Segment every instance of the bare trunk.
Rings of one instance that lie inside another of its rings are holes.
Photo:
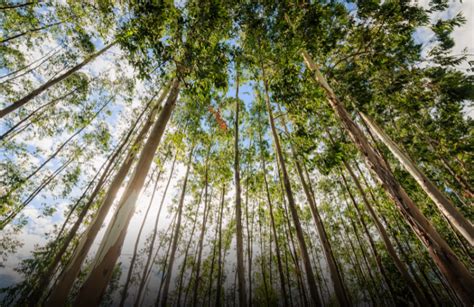
[[[13,9],[18,8],[25,7],[31,5],[36,4],[42,1],[29,1],[29,2],[14,4],[9,4],[1,6],[0,9],[1,10]]]
[[[315,199],[313,198],[314,194],[312,194],[304,177],[303,171],[293,144],[290,141],[290,145],[295,165],[305,194],[318,232],[329,268],[335,292],[340,306],[347,306],[351,305],[349,298],[345,290],[344,283],[340,272],[337,266],[327,234],[327,233],[317,208]],[[284,118],[282,118],[284,130],[287,134],[288,132]]]
[[[268,183],[266,176],[267,172],[266,167],[265,158],[263,154],[263,150],[262,141],[263,143],[261,132],[261,127],[259,130],[260,155],[262,166],[264,183],[266,196],[269,207],[270,213],[271,225],[273,233],[273,238],[275,241],[275,245],[277,260],[278,269],[279,273],[281,294],[283,299],[284,306],[288,306],[288,301],[285,284],[285,280],[282,263],[280,247],[277,234],[274,216],[274,212],[273,205],[270,194]]]
[[[48,306],[61,306],[66,303],[68,295],[81,268],[81,266],[87,255],[115,199],[116,195],[129,171],[133,163],[136,154],[135,150],[130,150],[121,165],[109,187],[102,203],[94,219],[88,227],[84,234],[81,238],[73,254],[69,263],[59,278],[52,292],[45,305]],[[167,89],[165,89],[145,124],[139,132],[131,148],[139,147],[151,127],[156,109],[162,101],[167,93]],[[134,123],[137,125],[139,120]]]
[[[204,211],[201,230],[199,239],[198,248],[198,254],[196,266],[196,270],[194,287],[193,296],[192,303],[193,301],[193,306],[197,306],[197,299],[199,282],[200,278],[201,262],[203,246],[204,237],[206,229],[207,217],[208,205],[209,207],[208,200],[208,178],[209,156],[211,148],[211,143],[208,148],[205,165],[205,189],[204,196],[205,194],[204,201]]]
[[[187,167],[180,198],[178,206],[177,220],[174,233],[171,251],[169,259],[168,267],[166,273],[166,277],[164,283],[163,293],[162,300],[160,306],[166,307],[167,305],[169,288],[173,271],[174,262],[179,238],[181,231],[180,232],[181,224],[182,214],[186,192],[188,178],[192,162],[192,158],[194,149],[194,145],[192,145],[189,154],[187,163]]]
[[[345,107],[341,104],[314,62],[306,51],[303,51],[303,56],[309,69],[315,73],[315,79],[323,88],[326,92],[329,104],[333,109],[346,130],[361,153],[366,159],[372,170],[377,176],[390,196],[391,196],[398,208],[419,238],[428,250],[433,259],[442,272],[461,298],[464,304],[470,306],[474,303],[474,279],[469,271],[454,253],[446,242],[418,208],[398,182],[392,173],[387,167],[381,157],[378,155],[370,144],[361,130],[351,118]]]
[[[239,74],[237,71],[236,82],[236,89],[235,112],[235,123],[234,130],[235,128],[234,145],[234,177],[236,190],[235,195],[236,199],[235,200],[236,237],[237,249],[237,266],[238,284],[239,306],[243,307],[247,306],[247,297],[245,281],[245,274],[243,250],[243,233],[242,220],[241,197],[240,169],[239,154],[239,111],[240,107],[239,92]]]
[[[303,230],[301,226],[290,182],[281,148],[278,134],[275,125],[268,92],[268,84],[265,76],[265,72],[262,65],[262,74],[265,90],[265,98],[267,110],[277,157],[280,165],[284,185],[289,207],[294,223],[300,251],[306,274],[307,282],[309,287],[309,291],[312,299],[312,305],[321,305],[321,301],[318,294],[316,283],[307,248],[304,238]]]
[[[358,204],[347,182],[345,177],[341,171],[343,182],[343,186],[347,192],[354,206],[356,214],[366,236],[373,254],[379,271],[381,275],[391,294],[391,297],[394,298],[396,297],[394,290],[391,283],[391,280],[388,278],[386,270],[382,263],[381,258],[378,252],[377,248],[370,232],[367,225],[361,212]]]
[[[140,240],[142,235],[143,229],[147,220],[158,186],[158,183],[162,174],[163,169],[160,169],[156,179],[153,187],[153,191],[147,208],[143,219],[139,229],[135,243],[132,257],[127,275],[126,280],[124,287],[122,291],[121,300],[119,306],[123,307],[127,298],[128,294],[128,289],[130,284],[133,271],[137,257],[138,249]]]
[[[95,259],[92,271],[81,288],[74,304],[76,306],[87,306],[99,304],[106,287],[112,275],[114,266],[119,256],[125,237],[128,225],[134,213],[136,201],[140,193],[157,148],[160,142],[176,102],[179,89],[179,81],[174,81],[172,89],[164,106],[158,118],[151,129],[150,135],[143,148],[133,174],[129,182],[122,198],[119,203],[117,211],[108,227],[105,235],[102,241]]]
[[[15,39],[31,33],[32,33],[47,29],[56,25],[59,25],[63,23],[64,22],[56,22],[54,23],[45,25],[41,27],[30,29],[12,36],[4,38],[5,39],[0,40],[0,44],[3,44]]]
[[[181,270],[179,280],[178,286],[177,301],[176,306],[181,306],[181,295],[184,275],[186,271],[186,267],[188,259],[189,251],[191,244],[193,241],[194,234],[199,210],[199,206],[201,201],[202,192],[201,191],[199,198],[199,199],[196,205],[196,210],[192,228],[187,245],[186,246],[183,262],[181,266]],[[205,206],[203,214],[203,216],[207,216],[208,212],[209,211],[207,207],[206,200],[205,201]],[[207,188],[207,181],[205,185]]]
[[[412,278],[408,271],[406,266],[400,259],[394,248],[384,227],[380,221],[376,213],[369,202],[363,189],[357,177],[353,171],[349,163],[343,160],[345,167],[349,173],[353,180],[360,195],[361,195],[363,202],[371,217],[373,222],[375,225],[389,254],[398,270],[407,284],[407,288],[411,291],[418,303],[423,306],[430,305],[429,298],[424,296],[420,289],[418,285]],[[346,179],[343,177],[344,181]]]
[[[115,45],[115,42],[108,45],[99,51],[88,57],[82,62],[78,64],[66,72],[42,85],[28,94],[22,98],[14,102],[0,111],[0,118],[1,118],[21,107],[28,102],[40,94],[48,89],[52,86],[58,83],[67,78],[80,69]]]
[[[223,265],[222,260],[222,228],[223,212],[225,196],[225,189],[226,189],[225,185],[223,185],[222,192],[220,208],[219,217],[219,221],[218,234],[219,232],[218,241],[218,268],[217,281],[216,298],[216,302],[215,306],[217,306],[217,307],[221,306],[221,289],[222,269]]]

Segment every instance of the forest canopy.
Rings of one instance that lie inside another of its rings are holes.
[[[474,125],[472,117],[474,96],[473,56],[466,48],[459,53],[452,33],[467,23],[459,1],[358,0],[296,1],[220,1],[0,0],[0,306],[338,306],[365,305],[474,306],[474,180],[473,169]]]

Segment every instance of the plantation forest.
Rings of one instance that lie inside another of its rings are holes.
[[[474,306],[474,121],[474,50],[456,51],[474,39],[474,28],[466,28],[467,17],[474,18],[474,9],[471,0],[284,0],[278,1],[192,0],[0,0],[0,306]],[[471,40],[456,41],[453,34],[463,28]]]

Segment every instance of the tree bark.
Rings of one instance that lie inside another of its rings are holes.
[[[93,265],[93,269],[80,290],[74,306],[87,306],[99,304],[108,283],[112,275],[114,266],[119,256],[125,237],[128,225],[133,215],[135,207],[136,201],[140,193],[157,148],[160,142],[176,102],[179,90],[179,82],[175,80],[167,100],[151,130],[150,135],[143,148],[133,174],[119,203],[117,211],[107,230],[97,254]]]
[[[474,279],[469,271],[465,266],[458,258],[447,243],[439,234],[415,204],[384,163],[382,159],[375,151],[357,124],[351,119],[349,114],[345,108],[340,102],[331,88],[320,72],[318,67],[307,52],[303,50],[302,54],[308,68],[315,73],[315,80],[322,86],[326,93],[329,104],[334,111],[354,143],[361,153],[366,159],[372,170],[377,176],[395,203],[398,208],[419,238],[428,250],[432,258],[465,304],[471,306],[474,302]]]
[[[474,227],[456,208],[452,203],[435,185],[417,166],[411,159],[370,117],[361,112],[359,112],[362,118],[368,125],[372,131],[390,150],[393,155],[397,158],[400,163],[410,174],[424,191],[431,199],[442,213],[460,234],[469,242],[471,246],[474,246]]]
[[[0,118],[1,118],[21,107],[28,102],[48,89],[52,86],[71,76],[71,75],[85,66],[96,58],[101,55],[115,45],[116,42],[113,42],[97,52],[83,60],[83,61],[72,68],[66,72],[42,85],[25,96],[19,99],[11,104],[0,111]]]

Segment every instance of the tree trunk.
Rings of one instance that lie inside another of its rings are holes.
[[[356,214],[366,236],[375,259],[377,267],[391,294],[392,299],[396,297],[396,296],[390,280],[387,275],[386,270],[383,265],[379,254],[374,241],[366,223],[363,216],[358,204],[349,186],[343,173],[341,171],[341,176],[343,180],[343,185],[340,187],[344,187],[348,194],[350,199],[354,206]]]
[[[326,260],[328,264],[335,292],[340,306],[347,306],[351,305],[350,301],[345,289],[341,274],[337,266],[327,234],[326,230],[323,223],[317,208],[316,202],[312,194],[304,177],[303,171],[293,144],[290,141],[290,146],[296,168],[313,217],[322,245]],[[286,133],[288,133],[288,128],[287,130],[285,119],[282,117],[283,128]]]
[[[199,207],[201,200],[202,193],[201,191],[199,198],[199,199],[196,205],[196,210],[192,228],[187,245],[186,246],[185,252],[180,274],[178,287],[177,300],[176,306],[181,306],[181,296],[183,280],[186,269],[190,246],[193,241],[193,238],[196,226],[197,219],[199,211]],[[205,217],[208,213],[207,205],[205,199],[205,206],[203,214]],[[207,181],[205,185],[207,189]]]
[[[343,161],[345,166],[353,180],[362,198],[363,202],[371,217],[383,241],[385,246],[395,265],[400,273],[407,284],[408,288],[412,293],[420,305],[431,305],[432,303],[429,296],[424,296],[420,289],[418,284],[412,278],[408,271],[407,267],[401,260],[397,254],[393,245],[390,240],[385,228],[380,221],[376,213],[369,202],[363,189],[357,177],[353,171],[351,166],[344,159]]]
[[[194,149],[194,143],[190,150],[187,163],[187,167],[180,198],[178,206],[177,220],[174,233],[169,261],[165,279],[164,284],[161,306],[166,307],[167,305],[169,288],[173,271],[174,262],[180,233],[182,214],[186,192],[188,178],[192,162],[192,158]]]
[[[53,259],[45,270],[41,274],[36,283],[36,287],[29,297],[28,300],[31,306],[36,305],[40,300],[41,296],[47,292],[47,287],[54,274],[54,272],[64,255],[72,240],[76,235],[78,230],[87,214],[90,208],[94,203],[99,193],[102,189],[108,177],[112,172],[117,159],[118,159],[134,130],[136,126],[137,121],[132,127],[116,149],[109,157],[106,162],[97,173],[94,178],[81,196],[77,201],[75,206],[71,210],[58,234],[57,239],[58,243],[61,243],[61,247],[54,255]],[[72,213],[86,195],[87,191],[92,185],[104,166],[105,166],[104,170],[97,183],[94,189],[89,196],[88,200],[81,210],[80,214],[69,231],[65,238],[61,241],[61,235]]]
[[[226,188],[224,183],[222,190],[221,202],[220,207],[219,218],[218,235],[219,233],[218,240],[218,266],[217,283],[216,298],[216,302],[215,306],[219,307],[220,305],[221,307],[221,289],[222,269],[222,265],[223,267],[222,260],[222,227],[223,213],[225,197],[225,190]]]
[[[117,211],[108,228],[102,241],[95,259],[92,271],[81,288],[74,304],[76,306],[87,306],[99,304],[106,287],[112,275],[114,266],[119,256],[130,220],[132,218],[136,203],[157,148],[160,142],[176,102],[179,90],[179,82],[175,80],[167,100],[158,118],[151,129],[150,135],[143,148],[133,174],[119,203]]]
[[[471,246],[474,246],[474,227],[456,208],[452,203],[435,185],[417,166],[403,150],[368,116],[359,111],[359,113],[365,122],[366,122],[374,134],[389,148],[391,152],[399,161],[436,205],[436,206],[461,235],[469,242]]]
[[[387,168],[382,159],[374,150],[366,138],[361,130],[351,118],[345,107],[341,104],[314,62],[306,51],[303,51],[303,56],[309,69],[315,73],[315,79],[323,88],[327,95],[328,101],[346,130],[361,153],[366,159],[372,170],[377,176],[407,221],[428,250],[432,258],[466,305],[470,306],[474,304],[474,279],[469,271],[454,253],[446,242],[418,208],[395,178],[391,171]]]
[[[76,278],[80,272],[81,266],[87,255],[115,199],[116,195],[129,171],[133,163],[136,153],[135,148],[138,148],[147,134],[152,124],[157,109],[168,92],[168,88],[165,89],[153,108],[147,121],[139,132],[129,152],[122,163],[109,187],[102,203],[94,219],[88,227],[84,234],[81,238],[74,252],[68,265],[59,277],[55,287],[53,287],[52,292],[45,304],[47,306],[61,306],[66,304],[67,298]],[[139,119],[133,124],[137,126]]]
[[[195,283],[194,282],[193,296],[192,303],[193,301],[193,306],[197,306],[197,299],[199,283],[201,266],[201,262],[203,246],[204,237],[206,229],[207,217],[208,206],[210,206],[208,203],[208,178],[209,156],[211,148],[211,143],[209,145],[206,157],[205,168],[205,178],[204,207],[204,211],[201,229],[198,246],[198,254],[196,266]]]
[[[112,100],[110,99],[100,107],[100,109],[88,120],[84,126],[79,129],[57,148],[55,152],[51,155],[44,161],[31,173],[27,177],[23,178],[8,191],[7,194],[0,197],[0,200],[4,199],[8,199],[11,194],[22,186],[26,182],[35,176],[44,166],[58,155],[65,146],[85,129],[103,110],[110,102]],[[45,186],[38,190],[37,189],[24,201],[12,212],[7,216],[4,220],[0,221],[0,231],[13,220],[23,208],[25,208],[33,199]]]
[[[47,82],[31,92],[22,98],[14,102],[0,111],[0,118],[2,118],[11,112],[12,112],[19,108],[40,94],[48,89],[52,86],[58,83],[67,78],[80,69],[115,45],[116,42],[113,42],[97,52],[92,55],[88,57],[82,62],[78,64],[66,72],[59,76]]]
[[[177,151],[173,160],[173,161],[167,183],[164,191],[162,197],[159,207],[158,212],[156,217],[149,249],[148,248],[147,259],[143,271],[138,290],[138,293],[134,305],[136,307],[138,307],[142,293],[144,289],[147,278],[147,273],[151,263],[154,245],[158,231],[158,224],[161,212],[167,193],[171,180],[173,176],[175,165],[177,157]]]
[[[9,37],[5,37],[5,38],[0,40],[0,44],[3,44],[20,37],[30,33],[32,33],[47,29],[56,25],[62,24],[64,22],[56,22],[54,23],[45,25],[41,27],[30,29],[25,31]]]
[[[236,75],[236,87],[235,110],[235,120],[234,127],[235,131],[234,142],[234,177],[236,190],[235,195],[235,204],[236,232],[237,254],[237,266],[238,284],[239,306],[243,307],[247,306],[247,297],[245,279],[245,274],[243,250],[243,233],[242,220],[241,197],[240,169],[239,154],[239,111],[240,107],[239,92],[239,73],[237,70]]]
[[[0,9],[1,10],[13,9],[18,8],[24,7],[35,4],[40,2],[42,1],[29,1],[29,2],[14,4],[9,4],[1,6]]]
[[[321,301],[318,294],[316,283],[305,241],[304,240],[304,236],[297,210],[286,166],[281,148],[278,134],[275,125],[268,92],[268,84],[265,76],[265,72],[262,65],[262,76],[265,89],[265,100],[271,129],[276,152],[283,178],[283,182],[288,202],[289,207],[294,223],[300,251],[303,263],[305,268],[306,276],[310,294],[312,299],[312,305],[321,306]]]
[[[122,291],[121,300],[119,304],[120,307],[123,307],[127,298],[128,294],[128,290],[132,275],[137,256],[139,244],[144,227],[148,217],[149,212],[155,196],[158,186],[159,181],[163,171],[162,167],[158,174],[153,187],[153,191],[147,208],[143,219],[139,229],[135,243],[132,257],[127,275],[126,280],[124,287]],[[163,163],[166,161],[166,157],[165,160]]]
[[[266,196],[270,212],[271,225],[273,234],[273,237],[275,241],[275,245],[277,260],[277,264],[279,273],[281,294],[283,298],[283,306],[288,306],[288,301],[285,284],[285,280],[282,263],[280,247],[277,234],[275,222],[273,209],[273,205],[270,194],[268,183],[266,176],[267,173],[265,159],[263,152],[263,142],[262,138],[260,124],[259,127],[259,133],[260,155],[262,166],[264,183]]]
[[[6,83],[8,83],[16,79],[29,73],[39,67],[61,51],[60,46],[57,47],[51,50],[39,59],[35,60],[29,64],[22,67],[16,70],[2,76],[0,78],[1,79],[14,75],[16,76],[14,76],[6,80],[1,82],[0,85],[2,85]],[[20,74],[17,75],[16,74],[25,69],[27,69],[26,71]],[[37,63],[37,62],[41,62],[39,64],[33,67],[31,67]]]

